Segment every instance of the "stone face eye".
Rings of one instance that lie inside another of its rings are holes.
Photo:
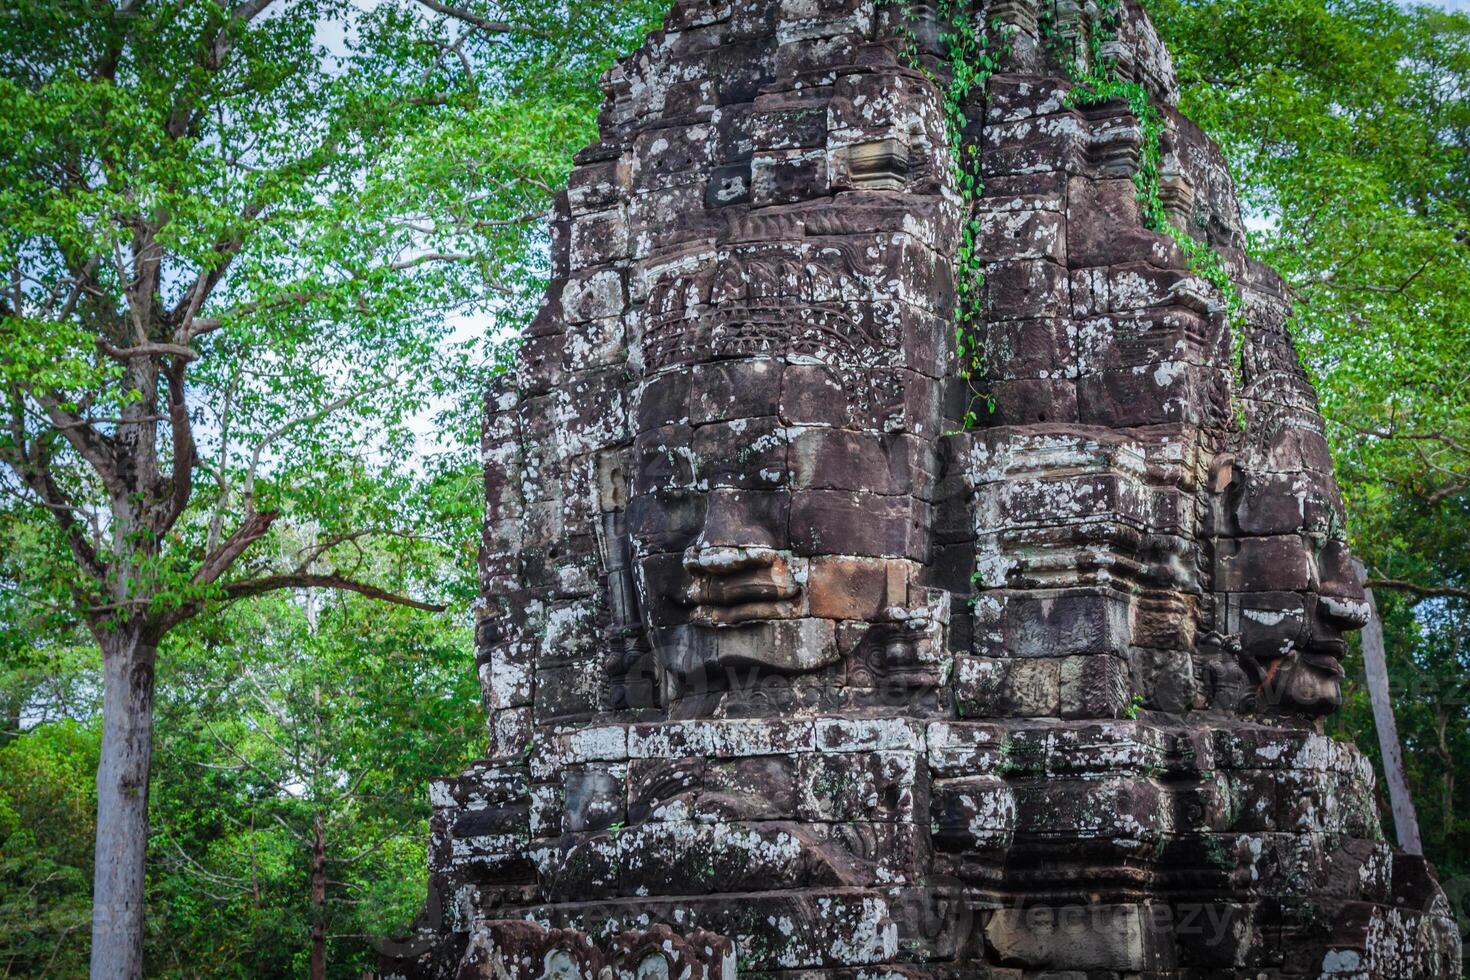
[[[634,496],[629,503],[627,522],[630,537],[642,553],[668,552],[682,552],[702,532],[707,504],[706,495],[676,490],[664,490],[653,493]]]

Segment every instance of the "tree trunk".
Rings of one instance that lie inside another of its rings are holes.
[[[145,641],[139,627],[126,624],[101,637],[104,685],[103,728],[97,783],[97,813],[90,977],[94,980],[137,980],[142,977],[145,861],[148,832],[148,788],[153,717],[156,647]]]
[[[1407,781],[1395,717],[1392,706],[1386,662],[1383,627],[1371,588],[1365,592],[1372,616],[1362,632],[1365,670],[1395,827],[1401,848],[1409,854],[1422,855],[1423,850],[1417,816]]]
[[[0,748],[4,747],[19,737],[24,696],[17,692],[13,698],[6,700],[3,706],[3,714],[0,714]]]
[[[1447,727],[1450,719],[1444,708],[1436,704],[1435,727],[1437,742],[1436,752],[1443,768],[1442,785],[1443,793],[1441,811],[1441,821],[1442,831],[1447,838],[1453,832],[1454,816],[1454,760],[1447,744]]]
[[[324,833],[324,822],[319,812],[314,819],[313,845],[310,878],[310,892],[312,919],[309,969],[311,980],[326,980],[325,908],[327,868]]]
[[[1454,781],[1452,763],[1446,763],[1445,773],[1443,779],[1444,805],[1442,809],[1442,831],[1445,837],[1449,838],[1454,832],[1455,815],[1454,804]]]

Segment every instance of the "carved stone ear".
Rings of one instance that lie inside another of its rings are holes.
[[[908,147],[899,140],[890,138],[843,147],[839,151],[839,168],[846,170],[854,189],[903,191],[910,172],[910,157]]]
[[[1209,472],[1209,487],[1213,493],[1222,494],[1228,489],[1235,477],[1237,465],[1236,455],[1229,453],[1223,453],[1218,455],[1211,461]]]

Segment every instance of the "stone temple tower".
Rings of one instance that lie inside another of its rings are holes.
[[[1320,977],[1377,980],[1459,977],[1459,933],[1429,866],[1383,841],[1366,760],[1320,731],[1339,699],[1345,636],[1366,620],[1315,397],[1292,348],[1282,281],[1248,257],[1232,181],[1217,148],[1180,114],[1170,58],[1135,0],[679,0],[643,48],[608,74],[600,141],[583,151],[553,220],[554,281],[510,371],[491,390],[483,432],[487,499],[477,651],[492,739],[484,761],[433,788],[432,890],[416,934],[388,952],[388,975],[431,978],[682,978],[1090,980]]]

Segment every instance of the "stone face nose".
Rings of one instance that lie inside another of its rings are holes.
[[[725,549],[776,552],[788,547],[790,499],[787,493],[719,488],[704,493],[704,515],[698,534],[693,543],[693,549],[711,553],[709,564],[711,568],[721,560],[719,552]]]
[[[801,589],[785,557],[772,549],[755,547],[693,547],[686,551],[682,561],[689,580],[684,598],[687,605],[699,607],[730,607],[758,603],[764,605],[786,602],[800,596]],[[766,610],[774,614],[776,609]]]

